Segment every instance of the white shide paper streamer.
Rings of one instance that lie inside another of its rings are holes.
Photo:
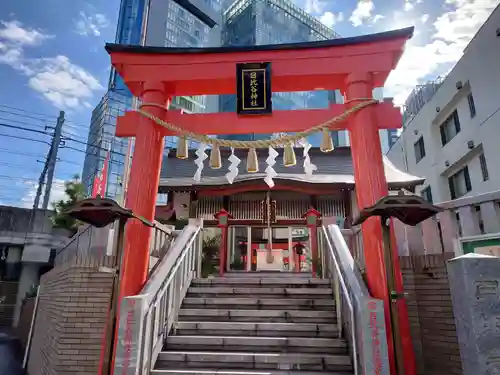
[[[203,169],[204,169],[204,161],[209,157],[206,153],[207,145],[203,143],[202,142],[199,146],[199,147],[195,153],[197,156],[196,160],[195,158],[195,163],[198,167],[193,178],[196,182],[200,182]]]
[[[312,147],[308,141],[306,138],[302,139],[300,143],[301,143],[304,149],[303,150],[303,165],[304,173],[305,173],[307,177],[311,177],[314,171],[317,171],[317,167],[315,164],[311,163],[310,157],[308,153],[311,147]]]
[[[239,164],[241,163],[241,159],[238,158],[234,153],[234,148],[231,148],[231,154],[229,158],[228,159],[230,163],[228,167],[229,172],[225,175],[229,183],[232,184],[237,176],[239,172]]]
[[[276,158],[279,154],[278,153],[274,148],[270,147],[269,148],[269,152],[268,157],[266,161],[267,166],[265,170],[266,176],[264,180],[268,185],[272,189],[275,185],[273,179],[274,178],[278,175],[276,171],[275,171],[273,167],[276,163]]]

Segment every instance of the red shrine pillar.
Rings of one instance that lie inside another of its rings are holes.
[[[315,262],[318,260],[318,237],[317,233],[318,221],[321,215],[318,211],[313,208],[311,208],[302,216],[306,218],[306,224],[309,230],[309,235],[311,247],[312,265],[312,271],[313,277],[317,277],[317,266]]]
[[[154,221],[154,217],[164,144],[164,138],[160,133],[161,127],[151,120],[141,116],[137,129],[135,144],[126,201],[126,206],[136,214],[150,221]],[[131,220],[127,225],[122,267],[123,278],[120,282],[120,300],[124,297],[139,293],[147,278],[149,262],[149,246],[152,229],[136,220]],[[165,107],[168,98],[164,89],[164,85],[160,82],[144,82],[141,98],[143,103],[155,103]],[[146,107],[147,111],[160,118],[164,118],[165,110],[157,107]]]
[[[223,208],[218,212],[214,216],[217,221],[218,219],[218,227],[221,228],[221,239],[219,253],[219,266],[220,268],[219,273],[222,277],[225,271],[226,272],[227,263],[228,245],[228,219],[233,217]]]
[[[354,114],[348,120],[355,180],[355,189],[359,210],[371,206],[379,199],[388,194],[388,188],[385,175],[379,135],[379,128],[374,119],[374,107],[369,106]],[[368,286],[373,297],[384,300],[386,330],[388,339],[388,347],[391,370],[392,375],[396,373],[394,350],[392,338],[392,327],[389,308],[390,298],[387,286],[386,271],[384,264],[382,230],[380,218],[372,217],[362,225],[362,229]],[[399,310],[400,331],[402,339],[405,367],[405,375],[415,375],[415,361],[413,347],[411,342],[410,329],[406,304],[404,300],[399,300],[398,304]],[[358,98],[363,99],[372,98],[373,83],[371,73],[350,73],[345,83],[345,90],[346,100]],[[394,269],[396,274],[401,275],[397,247],[393,245],[394,257]],[[396,280],[398,292],[402,292],[402,277],[398,276]],[[348,108],[357,105],[360,101],[347,102]]]

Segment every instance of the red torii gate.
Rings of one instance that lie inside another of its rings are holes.
[[[399,30],[357,37],[305,43],[243,47],[201,48],[172,48],[129,46],[110,44],[106,46],[113,65],[134,95],[144,102],[165,106],[172,96],[236,94],[236,79],[235,68],[237,63],[271,62],[273,92],[280,92],[341,89],[347,104],[334,104],[327,109],[311,110],[275,111],[270,115],[239,116],[235,113],[215,113],[182,115],[180,111],[173,111],[151,106],[142,107],[156,117],[190,131],[205,134],[294,132],[301,131],[329,120],[358,104],[360,99],[372,98],[372,89],[383,86],[389,74],[395,67],[403,52],[405,43],[413,35],[413,27]],[[400,110],[388,101],[362,109],[343,122],[332,125],[331,130],[349,129],[355,178],[355,188],[359,210],[371,206],[380,198],[388,194],[378,129],[400,129],[402,122]],[[148,220],[153,220],[164,145],[164,136],[173,134],[136,112],[128,112],[117,120],[116,136],[136,138],[127,196],[127,207]],[[392,327],[389,312],[390,297],[388,291],[384,265],[381,224],[379,218],[369,218],[362,227],[368,285],[373,297],[384,300],[391,373],[395,373]],[[135,221],[128,224],[122,269],[123,275],[120,287],[120,298],[138,293],[147,279],[151,229]],[[405,300],[399,300],[398,305],[406,375],[415,375],[415,363]],[[394,266],[398,294],[403,288],[397,249],[394,245]]]

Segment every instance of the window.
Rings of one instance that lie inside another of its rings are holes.
[[[466,165],[465,167],[453,175],[448,179],[450,192],[451,196],[451,199],[456,199],[464,195],[472,190],[471,182],[468,168]]]
[[[440,127],[441,139],[443,147],[460,132],[460,124],[458,114],[456,110],[443,122]]]
[[[433,201],[431,187],[429,186],[425,188],[421,191],[421,196],[427,201],[431,203],[433,203]]]
[[[480,164],[481,168],[482,175],[483,177],[483,181],[485,181],[489,180],[489,174],[487,166],[486,159],[484,154],[481,154],[479,157]]]
[[[472,93],[469,93],[467,96],[468,104],[471,118],[475,117],[476,113],[475,105],[474,100]]]
[[[415,141],[414,147],[416,162],[417,163],[423,158],[425,157],[425,146],[423,137],[419,137],[421,138],[416,142]]]

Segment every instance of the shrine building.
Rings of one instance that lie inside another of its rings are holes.
[[[220,249],[227,254],[226,270],[248,270],[285,271],[289,269],[289,255],[298,242],[305,246],[300,269],[297,260],[293,266],[295,271],[305,271],[311,268],[311,254],[315,252],[316,241],[310,241],[310,233],[326,219],[333,220],[342,228],[348,228],[357,211],[353,166],[350,147],[337,147],[334,151],[326,153],[315,147],[309,150],[310,161],[318,168],[311,176],[305,175],[300,149],[296,148],[298,157],[296,166],[286,167],[281,162],[283,149],[277,149],[279,155],[273,169],[279,174],[274,179],[275,186],[271,189],[264,180],[268,149],[258,149],[259,172],[248,173],[246,167],[247,150],[235,149],[235,154],[240,160],[239,173],[231,185],[227,178],[229,149],[221,150],[223,163],[221,169],[203,168],[201,182],[196,182],[193,177],[197,168],[195,150],[191,150],[188,159],[178,159],[174,149],[163,159],[158,193],[167,195],[169,203],[165,206],[157,206],[155,219],[180,226],[189,218],[204,218],[204,228],[219,228],[227,238],[227,249]],[[384,155],[383,162],[389,189],[414,191],[415,186],[422,184],[424,179],[399,171]],[[253,263],[238,261],[241,254],[252,253]],[[268,246],[272,246],[273,262],[266,261]],[[270,240],[268,232],[273,232]]]

